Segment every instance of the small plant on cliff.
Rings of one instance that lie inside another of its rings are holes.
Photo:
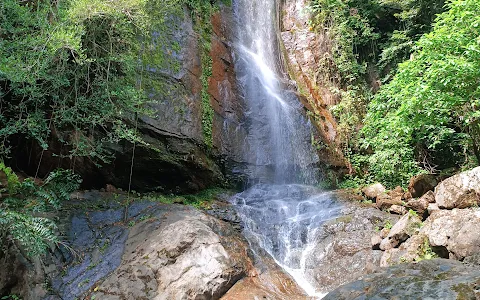
[[[384,226],[384,228],[389,229],[391,229],[393,226],[390,220],[387,220]]]
[[[418,258],[414,259],[417,261],[427,260],[435,258],[438,258],[438,256],[433,250],[429,242],[428,238],[425,238],[423,243],[420,248],[418,252]]]
[[[52,209],[58,209],[62,201],[69,199],[70,193],[77,189],[80,182],[79,177],[69,171],[59,170],[52,172],[42,184],[38,186],[32,179],[19,180],[12,170],[0,162],[0,175],[4,174],[0,187],[0,240],[4,248],[0,251],[7,251],[10,242],[15,243],[30,256],[37,255],[43,253],[50,244],[58,244],[59,240],[55,233],[56,227],[55,223],[49,219],[37,215]]]

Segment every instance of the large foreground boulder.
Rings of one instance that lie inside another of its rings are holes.
[[[219,299],[236,281],[248,275],[249,270],[253,267],[247,255],[247,245],[227,224],[189,208],[174,208],[172,212],[165,216],[163,220],[153,220],[144,222],[131,229],[126,245],[125,253],[120,267],[95,288],[94,296],[98,299]]]
[[[218,299],[224,294],[240,279],[257,274],[248,253],[248,243],[234,227],[192,207],[188,206],[147,201],[138,201],[128,206],[121,205],[125,199],[108,200],[100,192],[84,193],[81,199],[72,201],[72,205],[79,205],[82,209],[73,208],[62,213],[62,231],[69,232],[68,239],[71,250],[63,249],[57,250],[44,260],[44,271],[25,273],[25,280],[16,280],[23,285],[36,288],[38,280],[30,279],[32,275],[41,274],[47,279],[42,283],[49,282],[49,289],[37,290],[33,293],[23,292],[23,286],[13,287],[0,287],[0,292],[8,294],[16,294],[25,300],[94,299]],[[4,274],[6,270],[0,270],[0,275]]]
[[[425,221],[420,233],[427,237],[431,246],[439,253],[445,253],[446,258],[461,260],[469,256],[480,253],[480,210],[476,209],[456,209],[452,210],[440,210],[433,212],[431,216]]]
[[[480,269],[462,264],[461,262],[443,259],[435,259],[423,261],[419,263],[403,264],[384,269],[379,270],[373,274],[368,275],[359,280],[340,287],[327,295],[324,300],[383,299],[442,299],[446,300],[461,299],[480,299],[480,293],[479,287],[480,279]]]
[[[435,189],[435,201],[441,209],[465,208],[480,205],[480,166],[471,170],[453,176],[440,183]]]

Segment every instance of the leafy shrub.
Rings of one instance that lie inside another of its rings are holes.
[[[362,159],[372,153],[369,148],[362,148],[362,135],[358,132],[367,113],[367,107],[381,83],[376,81],[383,77],[385,82],[391,81],[391,74],[395,73],[397,63],[409,58],[416,41],[425,33],[430,31],[432,22],[436,14],[444,10],[444,0],[361,0],[312,0],[310,6],[312,14],[312,26],[317,32],[327,33],[331,41],[331,51],[332,57],[327,59],[320,65],[317,77],[322,78],[323,84],[330,83],[333,92],[341,97],[340,103],[330,108],[338,121],[337,132],[342,143],[345,157],[349,159],[357,174],[356,180],[349,179],[345,186],[351,186],[380,179],[388,179],[387,184],[394,185],[405,182],[406,178],[417,171],[415,164],[406,166],[404,162],[411,156],[407,149],[402,149],[403,153],[379,153],[373,156],[368,163],[356,164],[358,155]],[[384,163],[384,156],[391,156],[391,165]],[[393,178],[392,174],[401,175]]]

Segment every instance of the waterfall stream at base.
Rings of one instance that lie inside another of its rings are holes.
[[[317,231],[324,222],[339,215],[341,207],[338,203],[334,201],[329,193],[323,193],[314,187],[296,184],[273,185],[259,184],[231,198],[232,203],[236,208],[244,224],[244,233],[249,242],[258,245],[269,253],[282,268],[289,273],[306,293],[311,296],[322,296],[313,283],[313,279],[306,275],[306,264],[314,249],[315,243],[318,238]]]
[[[234,53],[235,51],[235,69],[246,110],[246,127],[248,132],[244,147],[245,159],[249,164],[246,173],[250,183],[260,183],[233,197],[231,201],[236,208],[244,224],[244,232],[249,242],[258,245],[268,252],[282,268],[290,274],[309,296],[318,296],[318,288],[306,274],[305,266],[314,249],[318,229],[325,221],[338,215],[341,207],[328,194],[306,184],[316,184],[316,167],[318,157],[311,144],[311,139],[313,127],[303,111],[303,107],[291,87],[292,85],[284,71],[279,42],[279,10],[277,0],[234,0],[233,5],[236,21]]]

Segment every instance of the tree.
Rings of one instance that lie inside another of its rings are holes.
[[[448,3],[448,10],[439,15],[431,33],[424,35],[416,44],[414,53],[411,59],[399,65],[399,69],[392,81],[383,87],[369,106],[363,130],[365,136],[364,147],[373,149],[374,153],[369,159],[370,169],[378,179],[390,181],[391,176],[397,176],[400,182],[404,182],[412,175],[422,169],[430,171],[473,163],[477,165],[480,159],[478,147],[480,140],[479,116],[480,94],[480,2],[476,0],[453,0]]]

